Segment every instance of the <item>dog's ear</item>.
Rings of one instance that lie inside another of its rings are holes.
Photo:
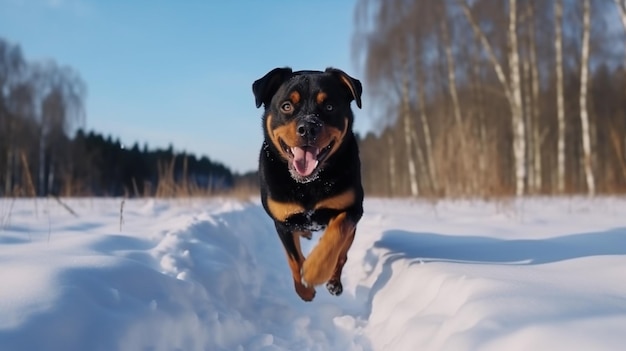
[[[330,73],[337,77],[349,90],[352,96],[355,101],[358,108],[362,108],[361,102],[362,86],[359,80],[352,77],[347,74],[341,70],[335,68],[329,67],[324,72]]]
[[[292,74],[292,69],[288,67],[276,68],[269,72],[264,76],[253,83],[252,87],[255,98],[256,106],[258,109],[263,103],[266,107],[282,83],[286,81]]]

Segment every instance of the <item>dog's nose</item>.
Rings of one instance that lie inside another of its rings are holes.
[[[298,136],[312,139],[317,137],[322,126],[318,121],[306,120],[300,122],[297,126],[296,131]]]

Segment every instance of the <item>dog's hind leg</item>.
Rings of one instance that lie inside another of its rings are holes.
[[[291,231],[281,226],[277,225],[277,231],[286,251],[288,262],[292,275],[296,292],[303,301],[312,301],[315,295],[315,290],[312,286],[310,287],[303,285],[301,275],[301,269],[302,265],[305,260],[301,250],[300,240],[300,236],[307,236],[306,232]]]
[[[356,230],[353,230],[347,239],[341,251],[335,267],[334,273],[327,283],[326,287],[331,294],[337,296],[341,295],[343,291],[343,287],[341,281],[341,276],[343,267],[347,261],[347,254],[353,242],[355,235]]]
[[[342,252],[347,251],[350,246],[346,244],[349,239],[351,241],[355,231],[355,223],[347,217],[347,213],[343,212],[330,220],[327,228],[316,247],[312,251],[308,258],[303,262],[301,275],[303,286],[311,287],[325,283],[333,277]]]

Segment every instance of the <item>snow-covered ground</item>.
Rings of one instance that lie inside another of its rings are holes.
[[[320,286],[314,301],[306,304],[295,294],[284,253],[272,225],[258,203],[226,199],[200,200],[125,200],[120,220],[121,199],[63,199],[78,215],[72,215],[53,199],[27,200],[0,199],[0,350],[425,350],[623,350],[626,344],[626,198],[539,198],[491,202],[473,201],[444,201],[436,203],[408,200],[368,199],[343,276],[344,295],[333,298]],[[309,250],[319,235],[303,247]]]

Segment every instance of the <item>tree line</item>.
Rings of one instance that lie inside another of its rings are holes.
[[[20,47],[0,38],[0,196],[102,196],[172,196],[210,194],[231,189],[237,182],[236,176],[225,166],[206,157],[200,157],[182,152],[175,152],[173,148],[149,150],[147,146],[141,148],[136,144],[128,148],[115,139],[81,129],[85,121],[84,100],[86,92],[85,84],[71,68],[60,66],[53,62],[27,62],[23,56]]]
[[[494,196],[505,195],[626,193],[626,0],[357,0],[354,19],[353,56],[362,73],[371,113],[376,116],[374,131],[359,137],[364,188],[369,196]],[[167,196],[220,191],[237,187],[252,190],[258,186],[256,174],[233,175],[227,167],[207,159],[167,150],[150,150],[134,145],[128,149],[112,138],[81,130],[85,119],[83,102],[87,88],[75,71],[52,62],[26,62],[19,47],[0,39],[0,196],[91,195],[132,195]]]
[[[364,185],[368,194],[387,196],[496,196],[500,195],[625,193],[626,186],[626,0],[358,0],[355,11],[355,28],[353,38],[353,56],[363,73],[371,109],[376,116],[376,131],[361,138],[361,153]]]

